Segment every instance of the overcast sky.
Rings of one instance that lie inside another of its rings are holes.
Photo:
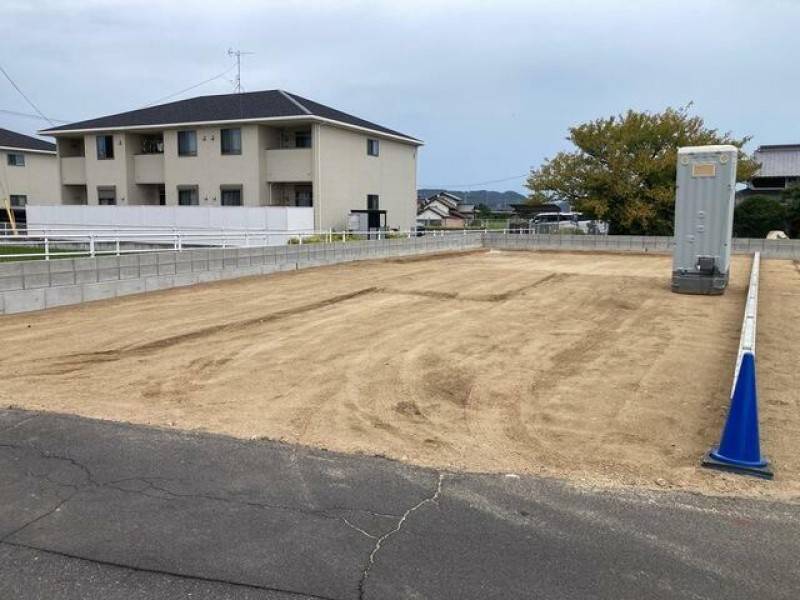
[[[570,146],[564,139],[569,125],[633,108],[653,111],[694,101],[694,110],[714,127],[753,137],[750,149],[760,144],[800,142],[800,0],[589,1],[445,2],[408,0],[355,2],[192,0],[177,2],[1,0],[0,63],[47,117],[78,120],[137,108],[221,73],[232,64],[225,51],[232,46],[255,53],[243,58],[242,82],[246,90],[285,89],[423,139],[418,176],[419,186],[523,190],[523,177],[483,184],[524,174],[547,157]],[[34,112],[5,79],[0,79],[0,111]],[[32,133],[48,124],[0,112],[0,127]],[[233,84],[223,77],[176,98],[231,92]]]

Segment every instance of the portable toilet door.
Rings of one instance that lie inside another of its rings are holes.
[[[674,234],[675,245],[673,256],[672,289],[676,293],[695,294],[723,294],[728,282],[732,241],[733,215],[738,149],[731,145],[711,145],[707,146],[683,147],[678,150]]]

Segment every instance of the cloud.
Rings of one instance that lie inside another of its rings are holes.
[[[419,184],[484,181],[521,173],[564,147],[568,125],[632,108],[656,110],[694,100],[696,109],[713,126],[755,136],[754,143],[797,142],[800,132],[793,131],[799,83],[791,76],[800,60],[800,50],[793,42],[800,3],[776,1],[574,2],[318,2],[83,2],[51,1],[35,2],[6,1],[0,29],[2,64],[46,114],[72,121],[135,108],[213,76],[232,64],[226,48],[235,47],[255,53],[244,57],[242,79],[247,90],[283,88],[425,139],[420,158]],[[0,109],[31,112],[10,86],[0,81]],[[0,126],[31,132],[45,124],[0,113]],[[226,93],[233,87],[222,78],[190,93]],[[508,187],[520,189],[522,179]]]

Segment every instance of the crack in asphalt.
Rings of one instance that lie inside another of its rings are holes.
[[[323,596],[306,592],[300,592],[288,589],[255,584],[244,583],[231,580],[195,575],[190,575],[172,571],[142,567],[82,556],[22,543],[0,540],[0,545],[4,545],[19,548],[35,551],[70,559],[83,561],[98,565],[114,567],[136,572],[167,576],[187,580],[221,584],[262,591],[273,592],[315,600],[341,600],[333,597]]]
[[[399,531],[410,514],[428,502],[435,501],[440,496],[443,477],[440,473],[437,488],[433,495],[424,499],[400,515],[376,512],[361,508],[343,507],[338,506],[321,509],[302,508],[294,506],[264,503],[208,494],[174,492],[157,482],[173,482],[181,480],[159,477],[136,476],[100,483],[88,467],[71,456],[51,454],[33,445],[0,444],[0,448],[26,452],[35,452],[43,460],[63,461],[79,470],[86,479],[81,483],[67,483],[53,479],[49,473],[38,473],[26,468],[26,475],[38,479],[43,479],[54,485],[70,488],[72,492],[66,497],[59,500],[53,507],[31,519],[0,538],[0,543],[105,565],[133,570],[226,584],[328,600],[335,599],[297,591],[204,577],[154,569],[142,568],[127,564],[110,562],[84,556],[74,555],[50,549],[12,541],[11,538],[38,522],[43,520],[59,511],[81,491],[94,488],[113,489],[126,494],[136,494],[154,498],[188,498],[233,504],[269,510],[281,510],[320,518],[340,521],[347,527],[376,542],[369,556],[369,564],[363,571],[358,587],[359,598],[363,598],[363,587],[376,556],[384,541]],[[359,527],[343,516],[330,514],[334,512],[362,513],[381,518],[397,519],[395,527],[379,537]],[[144,483],[141,489],[124,488],[125,483]]]
[[[441,494],[445,473],[439,473],[437,486],[433,494],[423,499],[405,511],[396,524],[394,528],[378,538],[369,556],[367,564],[362,573],[358,588],[358,596],[359,600],[364,600],[365,596],[365,586],[371,570],[375,563],[376,557],[384,542],[395,534],[399,532],[410,515],[423,506],[428,503],[437,502]]]
[[[353,524],[346,518],[342,517],[342,521],[349,527],[369,538],[374,539],[378,537]]]
[[[183,493],[174,491],[159,485],[155,482],[180,482],[180,479],[146,476],[137,476],[103,482],[98,482],[88,467],[71,457],[47,453],[37,447],[9,444],[0,444],[0,449],[5,448],[23,451],[34,450],[42,459],[65,461],[82,471],[86,477],[86,482],[82,484],[66,483],[52,479],[50,475],[37,473],[28,470],[27,474],[35,478],[44,479],[56,485],[72,488],[78,491],[91,488],[110,488],[125,493],[144,495],[153,498],[163,498],[164,496],[147,492],[148,489],[173,498],[193,498],[265,509],[279,510],[334,520],[342,520],[341,516],[329,514],[335,512],[362,513],[381,518],[394,519],[400,518],[402,515],[372,511],[364,508],[336,506],[321,509],[305,508],[294,506],[245,500],[230,497],[199,493]],[[146,486],[141,489],[133,489],[121,486],[123,483],[142,482]]]
[[[39,521],[44,519],[57,512],[78,493],[77,489],[65,498],[62,499],[50,509],[28,521],[0,538],[0,543],[11,543],[7,541],[15,535],[23,530]]]

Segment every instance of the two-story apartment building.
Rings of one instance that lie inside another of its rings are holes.
[[[54,204],[59,201],[58,164],[56,156],[56,148],[54,144],[26,135],[0,128],[0,210],[1,212],[7,198],[14,209],[22,209],[28,204]]]
[[[415,215],[417,139],[282,90],[271,90],[247,93],[203,96],[46,129],[40,133],[56,137],[60,199],[62,204],[92,205],[241,206],[247,207],[302,206],[313,208],[315,229],[346,228],[351,210],[385,211],[385,225],[403,229],[414,226]]]

